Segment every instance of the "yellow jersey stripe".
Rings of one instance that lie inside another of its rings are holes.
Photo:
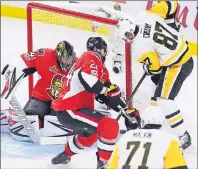
[[[182,55],[180,53],[183,51],[186,44],[183,38],[183,35],[182,38],[182,43],[178,50],[171,56],[170,56],[168,60],[167,60],[161,65],[163,66],[167,66],[171,64],[172,64],[173,60],[175,60],[176,57],[180,58],[179,57]]]
[[[181,67],[171,67],[167,68],[166,76],[164,80],[162,91],[162,97],[164,98],[168,98],[171,91],[172,87],[173,86],[176,79],[181,69]]]

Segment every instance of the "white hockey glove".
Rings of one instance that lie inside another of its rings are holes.
[[[154,71],[150,70],[149,65],[148,65],[144,63],[143,66],[143,70],[145,71],[148,76],[155,74],[161,74],[162,70],[162,68],[158,69],[160,70]]]

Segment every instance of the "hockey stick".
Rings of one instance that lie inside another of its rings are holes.
[[[126,107],[125,108],[122,108],[122,110],[124,109],[125,113],[126,111],[125,109],[136,93],[140,86],[144,80],[147,74],[146,71],[142,76],[135,88],[131,95],[128,99],[126,103]],[[124,111],[121,111],[121,112],[116,119],[119,120],[121,116],[125,115],[123,116],[127,117],[125,116],[129,117],[124,113],[122,112]]]
[[[34,129],[31,125],[31,124],[27,118],[26,114],[25,113],[20,105],[20,104],[14,95],[9,102],[11,105],[14,111],[19,119],[25,130],[27,134],[31,139],[34,143],[38,144],[40,141],[40,135],[36,133]]]
[[[37,134],[34,129],[31,125],[31,124],[27,118],[26,114],[25,113],[21,107],[17,99],[15,98],[14,93],[15,93],[18,86],[24,77],[25,75],[25,73],[22,73],[18,79],[16,79],[16,68],[11,69],[9,68],[8,70],[9,65],[7,65],[4,69],[1,74],[4,75],[5,81],[6,79],[6,84],[2,93],[1,92],[1,97],[2,97],[8,100],[9,102],[24,128],[27,134],[32,140],[35,143],[39,143],[40,139],[40,135]]]
[[[129,102],[130,102],[137,91],[145,78],[147,75],[146,71],[142,76],[135,88],[131,95],[128,99],[126,103],[128,106]]]

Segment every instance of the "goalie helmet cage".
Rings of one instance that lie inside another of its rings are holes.
[[[51,17],[50,13],[53,14],[62,15],[77,18],[75,19],[79,18],[84,20],[98,22],[107,25],[116,26],[117,22],[117,20],[110,19],[96,16],[80,12],[78,12],[62,8],[52,6],[38,3],[30,2],[27,6],[27,42],[28,52],[32,52],[33,50],[33,20],[33,15],[34,10],[46,12],[45,15],[45,18],[48,14],[49,16],[47,17]],[[126,91],[126,98],[127,100],[130,96],[132,92],[132,65],[131,50],[131,46],[129,43],[125,43],[125,69],[126,81],[125,85]],[[27,78],[29,78],[29,97],[31,97],[31,93],[33,89],[33,75],[31,75]],[[128,105],[130,109],[132,106],[132,102],[131,101]],[[39,21],[42,21],[42,18],[40,18]]]

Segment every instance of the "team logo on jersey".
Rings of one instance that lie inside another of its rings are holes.
[[[63,85],[63,76],[59,74],[55,74],[52,79],[51,82],[50,88],[47,88],[46,91],[49,96],[53,99],[59,98],[58,97],[59,91],[62,89]]]
[[[58,70],[54,64],[52,67],[49,67],[49,71],[51,72],[58,73]]]

